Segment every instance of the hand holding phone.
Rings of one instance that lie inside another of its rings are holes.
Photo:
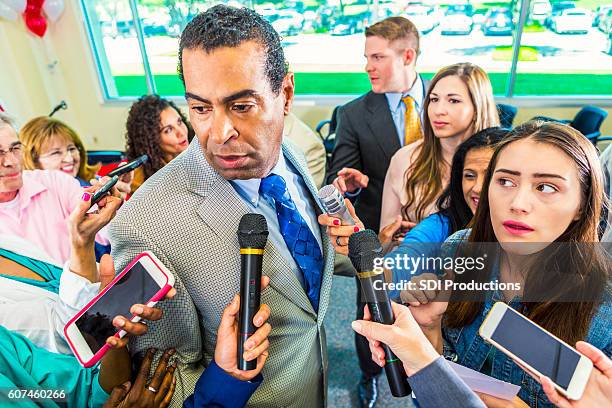
[[[96,204],[105,196],[110,193],[112,189],[118,181],[119,180],[119,176],[113,176],[99,189],[95,192],[91,200],[91,206],[95,205]]]
[[[121,347],[128,344],[124,334],[140,335],[145,334],[147,329],[146,325],[139,323],[140,319],[160,320],[162,311],[153,307],[160,299],[172,297],[177,292],[173,289],[174,277],[152,253],[145,251],[137,257],[119,274],[82,310],[73,317],[65,326],[64,333],[72,350],[80,363],[86,367],[90,367],[97,363],[110,347]],[[124,317],[132,315],[131,319]]]
[[[134,170],[144,164],[150,158],[145,154],[124,165],[118,167],[111,171],[106,175],[109,177],[120,176]]]
[[[536,378],[545,376],[551,379],[556,389],[568,399],[577,400],[581,397],[593,368],[592,361],[564,342],[504,303],[496,302],[479,329],[480,336],[526,368],[528,372],[536,374]]]

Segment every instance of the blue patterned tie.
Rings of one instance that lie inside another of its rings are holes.
[[[306,292],[313,308],[318,312],[319,298],[323,265],[323,257],[317,241],[306,222],[299,212],[289,193],[284,179],[280,176],[273,173],[261,180],[260,189],[262,196],[274,202],[281,233],[290,252],[303,274],[306,286]]]

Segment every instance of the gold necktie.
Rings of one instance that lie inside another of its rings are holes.
[[[402,98],[402,100],[406,106],[404,130],[405,130],[404,137],[404,146],[405,146],[418,140],[422,137],[422,130],[420,120],[420,116],[418,110],[417,111],[415,100],[409,95]]]

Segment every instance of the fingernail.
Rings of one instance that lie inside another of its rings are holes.
[[[362,326],[360,322],[356,321],[353,321],[351,324],[353,330],[357,331],[361,330]]]
[[[112,338],[109,341],[110,345],[114,347],[118,344],[117,343],[116,339]]]
[[[338,219],[334,219],[333,222],[333,224],[337,226],[340,225],[340,221]]]
[[[354,227],[354,232],[359,232],[360,230],[361,229],[357,226]]]
[[[250,350],[253,346],[253,343],[251,341],[247,341],[245,344],[245,348],[246,350]]]
[[[90,200],[91,196],[91,194],[87,192],[84,192],[82,196],[82,200],[86,202]]]
[[[125,324],[125,320],[121,318],[117,318],[116,320],[115,318],[115,325],[121,327],[123,327]]]
[[[254,322],[256,326],[260,326],[262,323],[262,319],[260,318],[256,318]]]
[[[144,310],[142,306],[135,306],[133,309],[133,313],[136,314],[142,314]]]

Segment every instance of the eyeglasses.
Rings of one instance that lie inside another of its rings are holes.
[[[76,146],[70,146],[65,149],[56,149],[49,153],[40,156],[39,158],[43,159],[47,159],[60,161],[69,153],[73,157],[80,157],[80,152]]]
[[[12,145],[11,145],[8,150],[0,150],[0,161],[3,161],[10,153],[13,157],[17,157],[21,156],[23,147],[22,143],[16,143]]]

